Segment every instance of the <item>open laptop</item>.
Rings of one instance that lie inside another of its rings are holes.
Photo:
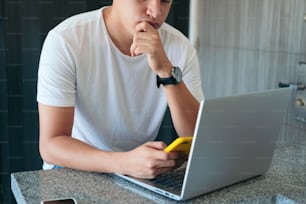
[[[184,168],[179,169],[166,175],[172,177],[172,173],[183,171],[181,184],[179,189],[170,188],[170,189],[165,188],[160,182],[156,184],[156,181],[165,181],[169,178],[159,178],[150,180],[144,179],[140,179],[118,174],[116,175],[152,191],[176,200],[186,200],[217,189],[266,173],[271,163],[275,145],[279,132],[280,128],[284,121],[287,110],[288,103],[291,96],[291,88],[282,88],[247,94],[207,99],[201,102],[188,161]]]

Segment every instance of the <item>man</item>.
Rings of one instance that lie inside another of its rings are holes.
[[[200,100],[204,98],[201,85],[198,60],[195,51],[185,37],[175,29],[164,23],[172,4],[172,0],[113,0],[112,5],[95,11],[88,12],[74,16],[64,21],[49,32],[42,50],[39,68],[38,89],[37,97],[39,109],[40,135],[40,152],[44,162],[44,169],[54,168],[54,165],[88,171],[103,172],[114,172],[142,178],[153,178],[162,173],[168,172],[181,165],[185,158],[178,152],[167,153],[162,150],[167,146],[162,142],[154,142],[167,106],[169,107],[175,128],[179,136],[191,136],[193,133]]]

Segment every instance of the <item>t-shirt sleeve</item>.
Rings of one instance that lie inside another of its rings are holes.
[[[50,31],[47,36],[44,43],[41,53],[39,65],[38,75],[37,92],[37,101],[44,104],[54,106],[65,107],[69,107],[74,106],[75,102],[76,88],[76,71],[73,54],[73,49],[65,39],[54,31]]]
[[[192,94],[199,102],[202,100],[204,100],[204,94],[202,89],[201,76],[199,62],[196,50],[193,48],[191,48],[188,53],[191,54],[187,57],[186,61],[185,68],[183,71],[183,79],[185,84]]]
[[[162,27],[159,29],[162,41],[163,41],[164,47],[169,59],[173,66],[178,66],[182,69],[183,75],[183,80],[186,86],[191,93],[199,102],[204,100],[204,95],[202,87],[200,68],[199,64],[198,55],[196,49],[193,47],[188,38],[175,28],[166,23],[164,23]]]

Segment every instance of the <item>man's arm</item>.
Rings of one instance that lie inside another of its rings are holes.
[[[104,157],[102,152],[92,147],[87,144],[75,139],[71,137],[74,113],[74,107],[55,107],[46,105],[39,103],[39,114],[40,136],[39,145],[40,149],[40,153],[44,161],[53,164],[60,166],[79,169],[83,170],[94,171],[101,171],[110,172],[109,166],[100,166],[101,161],[100,158],[102,156],[106,162],[109,158],[105,153]]]
[[[193,136],[195,126],[199,107],[199,103],[191,94],[185,85],[183,81],[182,82],[176,85],[171,85],[163,86],[163,89],[166,95],[173,122],[174,125],[177,132],[179,136]]]
[[[131,47],[131,56],[146,54],[148,59],[148,62],[152,70],[153,71],[162,78],[170,77],[171,70],[173,66],[169,60],[166,54],[161,41],[158,31],[147,22],[142,22],[137,25]],[[174,126],[179,136],[193,136],[198,111],[199,107],[199,103],[190,92],[182,81],[181,83],[174,85],[167,85],[163,87],[167,100],[171,114]]]
[[[115,172],[143,178],[153,178],[162,173],[170,171],[182,164],[184,158],[176,152],[170,153],[166,153],[162,150],[167,146],[162,142],[149,142],[128,152],[109,152],[97,149],[83,142],[71,137],[74,114],[74,107],[55,107],[46,105],[39,103],[40,142],[39,140],[40,152],[43,160],[49,163],[64,167],[88,171],[111,173]]]

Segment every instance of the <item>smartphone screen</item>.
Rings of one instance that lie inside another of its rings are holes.
[[[66,198],[68,199],[61,199],[51,200],[47,200],[41,201],[41,204],[77,204],[75,200],[71,198]]]

